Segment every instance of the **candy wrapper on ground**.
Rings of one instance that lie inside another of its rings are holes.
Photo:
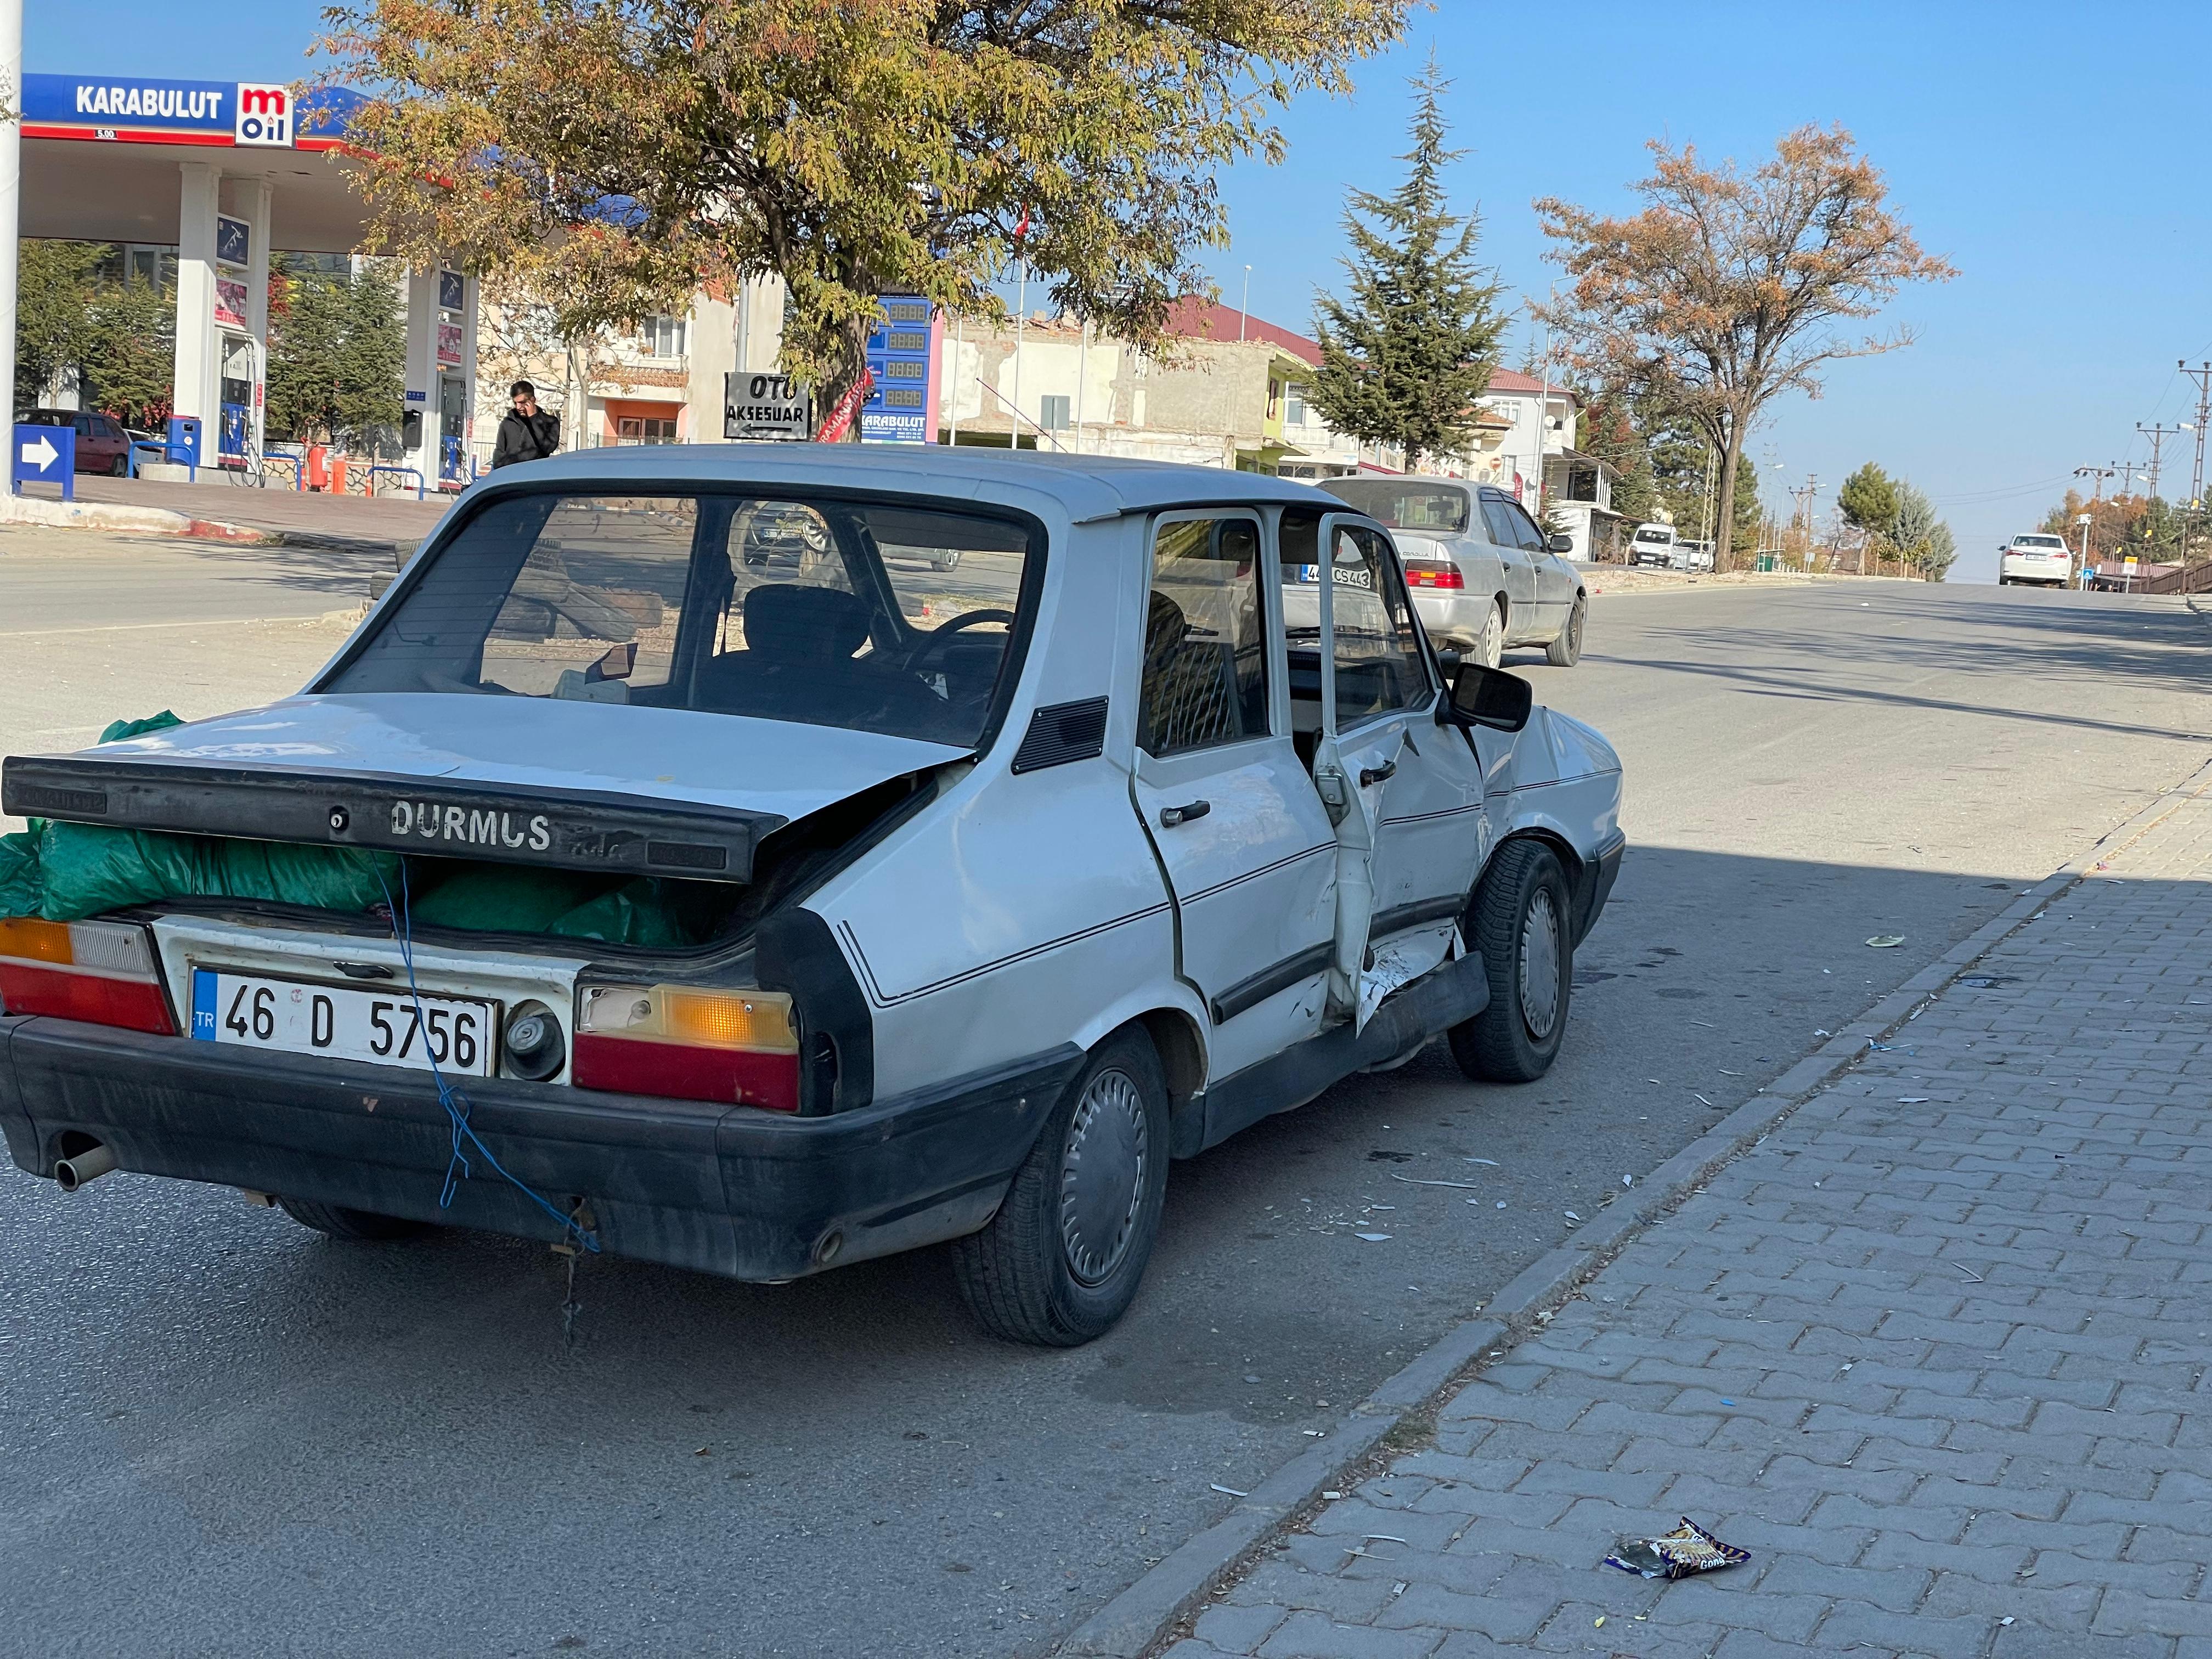
[[[1606,1564],[1650,1578],[1676,1579],[1745,1562],[1750,1553],[1723,1542],[1685,1516],[1677,1530],[1656,1539],[1622,1540],[1606,1559]]]

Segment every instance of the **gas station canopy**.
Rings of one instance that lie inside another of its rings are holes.
[[[363,202],[353,185],[346,125],[363,100],[343,88],[302,94],[282,84],[27,73],[22,88],[21,235],[175,249],[177,324],[172,412],[212,438],[204,462],[252,466],[263,448],[270,260],[273,252],[355,253],[367,232]],[[407,285],[406,423],[400,444],[425,483],[459,488],[474,416],[477,283],[459,271],[435,269],[411,273]]]

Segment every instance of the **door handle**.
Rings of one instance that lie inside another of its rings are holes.
[[[1367,787],[1386,781],[1394,776],[1397,769],[1396,763],[1394,758],[1377,767],[1363,769],[1359,775],[1360,787]]]
[[[1211,811],[1211,803],[1200,798],[1182,805],[1164,807],[1160,813],[1160,822],[1164,827],[1175,827],[1207,816]]]

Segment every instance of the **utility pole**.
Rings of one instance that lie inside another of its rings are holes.
[[[2190,502],[2192,512],[2197,510],[2203,499],[2207,425],[2212,422],[2212,362],[2206,362],[2196,369],[2190,368],[2184,360],[2178,362],[2178,371],[2196,382],[2199,393],[2195,425],[2195,443]]]
[[[2165,436],[2177,434],[2191,428],[2185,423],[2170,426],[2154,423],[2148,426],[2137,422],[2136,430],[2150,440],[2153,452],[2149,470],[2150,495],[2154,498],[2158,497],[2162,457],[2162,442]]]
[[[2088,477],[2094,478],[2093,501],[2101,499],[2101,490],[2103,480],[2123,470],[2116,466],[2082,466],[2074,469],[2074,476],[2077,477]]]

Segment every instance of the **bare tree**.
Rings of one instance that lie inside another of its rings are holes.
[[[1771,398],[1791,389],[1819,395],[1818,368],[1832,360],[1887,351],[1911,343],[1911,331],[1856,336],[1838,325],[1874,316],[1905,283],[1948,280],[1957,272],[1945,259],[1926,254],[1887,204],[1887,184],[1843,129],[1806,126],[1782,137],[1773,157],[1747,175],[1731,161],[1707,167],[1689,145],[1676,150],[1654,141],[1654,173],[1633,187],[1647,205],[1631,218],[1610,218],[1552,198],[1534,204],[1559,262],[1575,280],[1571,290],[1540,313],[1564,339],[1574,364],[1595,382],[1638,396],[1694,423],[1722,453],[1717,549],[1723,563],[1734,550],[1735,483],[1746,434]]]

